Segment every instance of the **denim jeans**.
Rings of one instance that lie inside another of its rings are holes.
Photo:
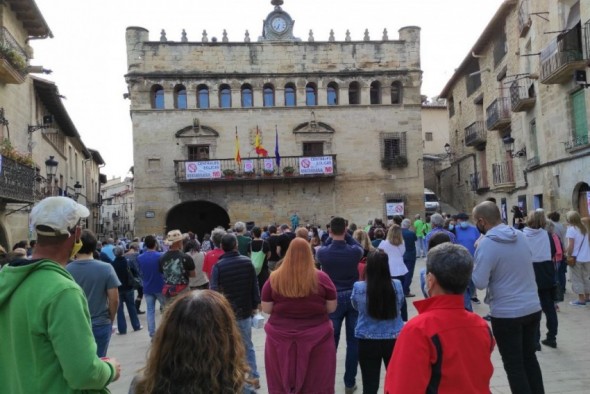
[[[154,336],[156,330],[155,315],[155,310],[156,300],[158,301],[160,306],[160,310],[162,310],[165,304],[165,299],[164,295],[160,292],[161,293],[148,293],[144,294],[146,302],[146,306],[147,310],[146,315],[149,336],[152,337]]]
[[[404,298],[400,307],[401,317],[404,322],[408,322],[408,314],[407,303],[405,297]],[[403,289],[405,286],[405,275],[400,275],[402,276],[393,276],[390,278],[399,280]]]
[[[382,363],[386,372],[394,348],[396,339],[377,340],[365,339],[359,339],[359,362],[362,374],[363,390],[363,394],[377,394],[381,380],[380,377]]]
[[[345,324],[347,345],[346,350],[345,367],[344,382],[346,387],[354,387],[356,383],[356,378],[358,362],[358,340],[355,336],[355,329],[358,317],[358,312],[353,308],[351,300],[352,290],[337,292],[337,309],[330,316],[334,330],[334,336],[336,348],[338,347],[343,320],[347,320]]]
[[[565,294],[566,286],[566,279],[567,265],[565,257],[558,265],[558,267],[556,270],[557,280],[560,286],[561,286],[562,294]]]
[[[119,292],[119,304],[117,312],[117,320],[118,330],[120,334],[127,334],[127,324],[124,313],[124,305],[126,305],[127,309],[132,326],[134,330],[139,330],[141,325],[140,324],[134,302],[134,290],[125,291]]]
[[[403,260],[406,267],[407,267],[408,271],[404,277],[403,284],[404,295],[408,295],[410,292],[410,286],[413,278],[415,267],[416,261],[415,257],[414,259],[408,259],[410,260],[405,259]]]
[[[92,326],[93,337],[94,336],[97,347],[97,357],[106,357],[107,352],[112,332],[112,323],[109,324],[95,325]]]
[[[538,293],[542,309],[546,319],[546,326],[547,330],[546,338],[551,341],[555,341],[556,339],[558,328],[558,319],[552,294],[552,289],[539,289]],[[539,343],[541,338],[540,324],[537,329],[536,335],[537,343]]]
[[[417,258],[424,256],[426,254],[426,250],[424,247],[424,239],[423,237],[419,237],[415,243],[416,247],[416,254]]]
[[[257,370],[256,359],[254,348],[252,340],[252,318],[245,318],[247,319],[237,320],[237,324],[239,329],[241,333],[242,339],[246,352],[247,361],[250,368],[250,376],[253,378],[259,378],[260,376]]]
[[[492,330],[498,346],[511,390],[512,393],[525,394],[544,394],[544,388],[541,370],[535,353],[537,344],[535,340],[535,336],[541,317],[541,311],[526,316],[515,318],[491,318]]]

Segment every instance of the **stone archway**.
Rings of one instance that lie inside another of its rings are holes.
[[[214,203],[207,201],[189,201],[177,205],[170,209],[166,218],[166,225],[167,231],[174,229],[178,229],[184,233],[190,231],[198,235],[201,241],[204,233],[210,233],[213,228],[220,226],[224,228],[228,228],[230,220],[228,214],[225,209]]]
[[[584,182],[580,182],[574,187],[572,199],[572,204],[573,208],[579,212],[582,217],[590,216],[589,210],[587,193],[590,193],[590,186]]]

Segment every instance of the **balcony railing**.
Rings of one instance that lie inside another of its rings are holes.
[[[515,183],[514,177],[513,166],[512,160],[507,162],[497,163],[492,164],[493,182],[496,187],[500,187],[504,186],[513,187]]]
[[[535,87],[533,81],[527,77],[522,79],[516,80],[511,84],[510,89],[511,105],[512,111],[517,112],[525,111],[530,109],[535,106],[536,98]]]
[[[487,107],[486,112],[487,119],[486,120],[486,126],[488,130],[500,130],[511,124],[511,119],[510,102],[508,97],[502,97],[495,100]]]
[[[465,145],[470,146],[479,147],[486,144],[487,140],[487,136],[484,127],[483,121],[477,121],[465,128]]]
[[[530,14],[530,7],[529,0],[522,0],[519,8],[518,15],[518,20],[520,36],[521,38],[525,36],[529,30],[532,24],[532,20]]]
[[[575,136],[568,141],[564,143],[566,151],[568,151],[568,152],[587,147],[589,145],[589,141],[588,134],[584,135]]]
[[[27,55],[25,50],[18,44],[16,40],[4,26],[0,30],[0,81],[9,84],[19,84],[24,82],[27,71]]]
[[[175,160],[175,182],[180,183],[207,182],[265,181],[284,179],[332,178],[337,175],[336,155],[326,155],[322,156],[294,156],[280,157],[280,168],[277,164],[275,157],[257,158],[243,158],[240,166],[234,159],[202,160]]]
[[[5,156],[0,156],[0,200],[6,200],[15,203],[32,203],[35,199],[35,182],[36,172],[34,168],[21,164]]]
[[[489,190],[489,186],[487,178],[487,174],[484,174],[480,172],[478,172],[470,174],[470,179],[471,191],[479,193]]]
[[[540,158],[537,156],[535,156],[527,160],[527,169],[532,169],[538,167],[540,164]]]
[[[575,27],[560,35],[545,48],[541,52],[540,58],[541,64],[541,70],[540,77],[541,83],[548,84],[560,84],[568,81],[573,78],[573,71],[579,69],[585,69],[585,64],[582,43],[582,32],[581,25],[577,24]]]

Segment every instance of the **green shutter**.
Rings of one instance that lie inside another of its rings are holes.
[[[586,112],[585,97],[585,90],[582,89],[572,95],[573,124],[574,127],[573,136],[575,138],[579,141],[584,140],[587,144],[588,134],[588,129]]]

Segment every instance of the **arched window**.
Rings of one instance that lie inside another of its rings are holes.
[[[402,102],[402,86],[400,82],[396,81],[392,83],[391,88],[391,103],[394,104],[401,104]]]
[[[231,108],[231,90],[228,84],[222,84],[219,88],[219,107],[222,108]]]
[[[306,105],[309,106],[316,106],[317,104],[317,89],[315,84],[313,83],[308,83],[306,86]]]
[[[275,105],[275,97],[274,86],[271,84],[265,84],[263,88],[263,106],[266,107],[274,107]]]
[[[209,108],[209,90],[207,86],[207,85],[202,84],[197,86],[197,107],[201,109],[205,109]]]
[[[252,87],[248,84],[244,84],[241,88],[241,101],[242,107],[247,108],[253,107],[253,94]]]
[[[338,105],[338,85],[334,82],[330,82],[327,87],[327,105]]]
[[[377,81],[373,81],[370,86],[370,104],[381,104],[381,84]]]
[[[151,90],[151,105],[153,109],[164,109],[164,90],[162,86],[160,85],[154,85]]]
[[[360,104],[360,86],[358,82],[355,81],[350,83],[349,88],[349,104],[354,104],[352,105]]]
[[[296,92],[295,85],[291,83],[290,83],[285,86],[284,96],[285,94],[285,106],[296,106]]]
[[[187,94],[186,89],[184,85],[176,85],[174,89],[174,107],[177,109],[186,109],[187,107]]]

